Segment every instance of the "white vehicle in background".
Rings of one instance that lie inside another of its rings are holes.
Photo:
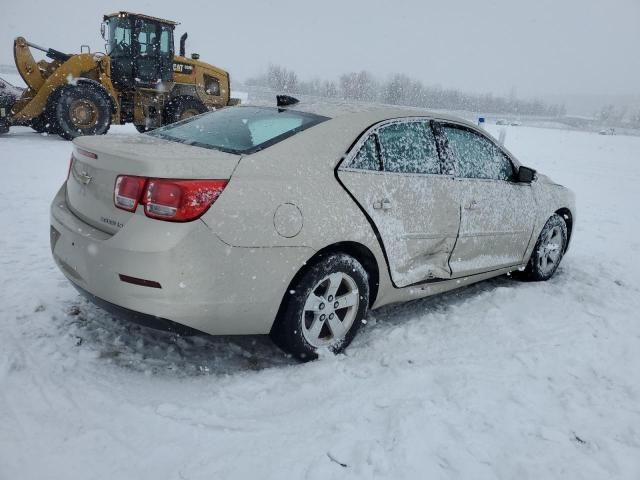
[[[574,196],[569,190],[526,167],[481,129],[457,117],[409,109],[319,104],[305,106],[290,97],[281,97],[277,107],[237,106],[201,115],[136,137],[105,136],[76,138],[67,180],[54,198],[51,208],[51,247],[57,264],[73,285],[98,304],[165,326],[179,324],[212,334],[270,334],[282,348],[301,359],[315,358],[319,348],[339,352],[351,342],[369,309],[428,296],[520,269],[533,280],[546,280],[554,274],[569,245],[575,218]]]

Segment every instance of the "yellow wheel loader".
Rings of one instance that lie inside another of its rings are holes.
[[[29,126],[39,132],[56,133],[68,140],[78,136],[106,134],[111,124],[133,123],[141,133],[206,111],[240,103],[231,97],[229,73],[199,60],[199,55],[194,53],[189,59],[185,55],[186,32],[181,38],[179,56],[174,53],[174,36],[175,22],[128,12],[118,12],[105,16],[101,31],[106,43],[107,53],[91,53],[88,47],[82,46],[80,54],[68,54],[53,49],[41,47],[19,36],[14,43],[15,64],[27,87],[16,101],[0,109],[0,124]],[[50,60],[34,61],[30,48],[43,51]]]

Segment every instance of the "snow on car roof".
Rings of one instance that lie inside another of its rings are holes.
[[[350,116],[372,124],[390,118],[414,116],[422,116],[446,120],[473,125],[462,118],[438,111],[433,111],[415,107],[403,107],[377,103],[314,97],[302,95],[294,95],[300,102],[295,104],[281,108],[299,111],[319,115],[333,119]],[[275,94],[248,102],[242,105],[275,106]]]

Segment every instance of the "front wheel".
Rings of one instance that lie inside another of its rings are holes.
[[[88,135],[99,135],[106,134],[111,124],[111,106],[109,98],[100,86],[86,83],[79,83],[74,86],[64,86],[60,92],[55,110],[55,117],[59,130],[59,135],[66,139],[71,140],[79,136]]]
[[[368,275],[360,263],[352,257],[345,254],[334,254],[322,259],[308,268],[286,294],[282,309],[271,333],[272,338],[282,349],[302,360],[311,360],[317,358],[319,350],[326,349],[337,354],[346,348],[354,337],[368,309],[369,297]]]
[[[554,214],[548,220],[543,228],[537,241],[528,264],[524,271],[525,277],[531,280],[538,281],[542,281],[547,280],[553,276],[558,267],[566,249],[568,238],[568,232],[565,220],[559,214]]]

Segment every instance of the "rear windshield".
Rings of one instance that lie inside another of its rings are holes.
[[[220,150],[226,152],[238,154],[248,154],[261,150],[328,119],[329,118],[297,111],[266,107],[259,107],[239,106],[226,108],[184,120],[180,122],[155,130],[149,134],[165,139],[191,145]]]

